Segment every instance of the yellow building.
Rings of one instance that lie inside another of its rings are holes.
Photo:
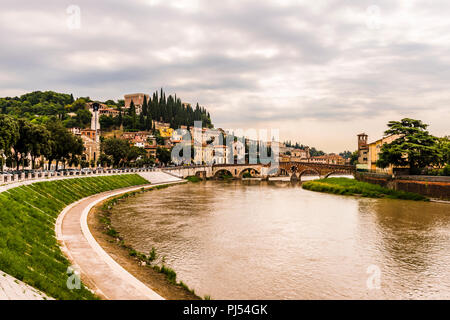
[[[159,130],[161,137],[166,138],[171,138],[173,133],[173,129],[171,128],[160,128]]]
[[[392,135],[390,136],[384,137],[380,139],[368,144],[369,151],[368,152],[368,169],[370,170],[382,172],[392,174],[393,172],[393,166],[391,165],[388,167],[384,169],[378,168],[375,163],[379,160],[379,155],[381,151],[382,146],[387,143],[390,143],[395,140],[400,136],[396,135]]]

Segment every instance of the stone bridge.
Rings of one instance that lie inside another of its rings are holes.
[[[189,176],[196,176],[202,178],[217,178],[223,174],[231,176],[234,178],[241,179],[245,172],[249,172],[255,177],[260,177],[264,175],[264,166],[260,164],[223,164],[221,165],[217,164],[215,165],[185,166],[164,168],[163,171],[181,178],[185,178]]]
[[[302,175],[306,174],[310,174],[317,175],[321,178],[326,178],[333,174],[354,175],[356,171],[356,167],[351,165],[324,164],[320,163],[298,162],[280,162],[279,174],[291,177],[291,180],[300,180]]]
[[[293,180],[299,180],[303,174],[312,174],[317,175],[322,178],[326,178],[333,174],[355,175],[356,170],[355,166],[347,165],[341,165],[314,163],[302,162],[283,162],[279,164],[278,172],[269,172],[269,166],[258,164],[223,164],[209,165],[189,166],[169,167],[162,170],[177,177],[184,178],[191,176],[196,176],[203,179],[208,178],[217,178],[223,174],[231,176],[240,180],[247,171],[254,177],[266,178],[270,176],[289,176]]]

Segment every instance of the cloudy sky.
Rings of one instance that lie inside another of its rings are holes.
[[[291,139],[331,152],[356,149],[356,134],[365,131],[373,141],[381,136],[388,121],[408,117],[421,119],[430,124],[430,131],[436,135],[450,134],[450,0],[423,1],[361,0],[259,0],[110,0],[36,1],[2,0],[0,14],[0,96],[13,96],[36,90],[53,90],[100,100],[121,98],[125,93],[142,92],[150,93],[161,87],[191,103],[198,102],[209,109],[216,127],[231,128],[279,129],[281,139]]]

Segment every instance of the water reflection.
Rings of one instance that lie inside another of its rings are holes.
[[[450,298],[450,269],[449,206],[444,204],[388,200],[364,199],[323,194],[302,190],[299,183],[273,181],[232,181],[181,185],[131,198],[116,207],[112,224],[124,235],[128,242],[141,251],[148,252],[154,245],[177,272],[180,278],[202,295],[209,294],[215,299],[273,299],[394,298]],[[381,269],[381,290],[367,289],[367,268],[373,264]]]

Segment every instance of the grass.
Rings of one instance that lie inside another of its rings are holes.
[[[165,275],[167,280],[172,284],[180,287],[196,296],[197,298],[202,299],[196,295],[194,290],[189,288],[183,281],[177,282],[177,276],[176,272],[165,264],[165,257],[162,257],[156,262],[158,255],[155,248],[153,246],[148,255],[138,251],[126,244],[123,238],[112,226],[111,219],[113,207],[118,203],[126,199],[142,193],[169,187],[171,185],[162,185],[136,191],[130,192],[124,194],[110,199],[103,204],[99,213],[100,221],[104,226],[105,228],[104,232],[115,239],[114,243],[116,243],[127,250],[129,255],[137,259],[140,265],[144,265],[151,268],[156,271]],[[210,296],[206,296],[210,300]]]
[[[408,192],[392,190],[378,185],[347,178],[328,178],[317,180],[304,182],[302,186],[304,189],[313,191],[330,193],[342,195],[359,195],[364,197],[377,198],[384,198],[397,199],[421,201],[425,201],[430,200],[426,197],[418,194]]]
[[[61,251],[55,235],[55,226],[56,218],[65,207],[74,202],[97,193],[137,185],[148,184],[148,181],[137,174],[79,178],[40,182],[8,190],[0,194],[0,270],[5,272],[56,299],[67,299],[71,300],[84,299],[96,299],[95,295],[84,286],[79,290],[68,290],[66,283],[68,278],[67,269],[71,264]]]
[[[188,180],[190,182],[197,183],[202,181],[202,179],[196,176],[189,176],[185,178],[187,179],[185,180]]]

